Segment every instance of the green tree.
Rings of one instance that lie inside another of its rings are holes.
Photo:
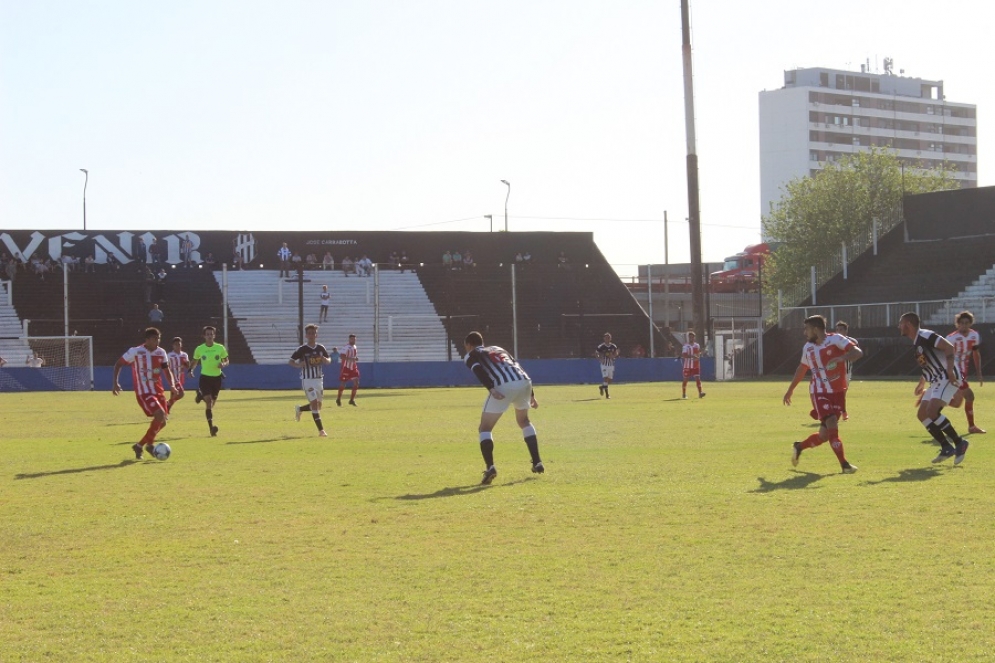
[[[919,165],[902,167],[902,163],[893,151],[879,147],[845,156],[835,163],[830,163],[814,176],[794,179],[782,187],[783,196],[763,220],[765,236],[780,246],[765,267],[765,291],[774,295],[779,290],[790,291],[810,282],[811,265],[839,258],[841,244],[859,244],[861,239],[871,237],[873,219],[878,220],[878,232],[882,235],[901,221],[902,195],[958,188],[949,167],[928,169]]]

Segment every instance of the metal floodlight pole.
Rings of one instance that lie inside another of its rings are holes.
[[[704,306],[704,296],[702,278],[701,245],[698,169],[698,160],[696,152],[692,65],[690,33],[690,17],[689,0],[681,0],[682,29],[682,45],[684,76],[684,93],[687,147],[687,177],[691,264],[692,270],[692,313],[693,325],[697,336],[704,344],[707,313]]]
[[[507,190],[505,206],[504,214],[505,218],[505,232],[508,232],[508,200],[510,199],[510,195],[511,187],[510,182],[502,179],[501,182],[507,186]]]
[[[83,195],[83,230],[85,231],[87,226],[86,221],[86,191],[88,180],[88,169],[81,169],[79,170],[85,174],[84,186]]]

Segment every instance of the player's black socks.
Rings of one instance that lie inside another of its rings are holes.
[[[524,438],[530,454],[533,464],[541,462],[539,454],[537,436],[531,435]]]
[[[205,416],[210,427],[213,425],[213,412],[212,408],[206,408],[205,411]]]
[[[316,411],[312,411],[312,416],[317,427],[319,431],[323,430],[323,427],[320,416],[320,412]]]
[[[480,447],[483,458],[485,462],[485,466],[488,468],[494,465],[493,454],[494,444],[493,439],[489,438],[480,441]]]
[[[606,398],[609,394],[609,389],[607,383],[604,388],[604,392],[606,396]]]
[[[942,434],[945,434],[952,444],[956,445],[960,443],[961,439],[953,427],[951,421],[942,415],[937,421],[936,424]]]
[[[302,412],[306,412],[310,411],[310,403],[300,406],[301,413]]]
[[[930,421],[931,422],[925,425],[927,430],[931,435],[941,446],[941,448],[946,448],[950,446],[946,440],[943,433],[938,425],[934,422]]]

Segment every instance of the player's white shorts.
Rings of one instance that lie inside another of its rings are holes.
[[[942,403],[949,404],[958,390],[958,387],[954,386],[949,380],[937,380],[930,383],[929,387],[925,392],[922,400],[925,401],[936,399],[942,400]]]
[[[531,380],[519,380],[494,387],[505,397],[499,400],[489,394],[485,401],[483,411],[487,413],[499,414],[505,412],[509,407],[514,406],[516,410],[524,410],[529,409],[532,392],[532,385]]]
[[[614,371],[614,365],[609,365],[601,364],[601,374],[604,379],[613,379]]]
[[[307,379],[302,379],[302,387],[306,395],[309,402],[318,401],[322,400],[323,394],[323,378],[309,378]]]

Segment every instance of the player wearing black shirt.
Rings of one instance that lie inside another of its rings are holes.
[[[938,463],[953,457],[955,464],[960,464],[964,459],[969,443],[958,435],[951,423],[941,412],[943,407],[947,405],[964,383],[956,364],[954,346],[943,336],[927,329],[920,329],[920,317],[912,311],[901,315],[899,329],[902,335],[912,340],[916,359],[924,379],[930,383],[930,388],[923,396],[918,411],[919,420],[941,447],[940,453],[932,462]]]
[[[596,350],[596,355],[599,359],[601,366],[601,370],[603,381],[599,388],[599,393],[605,396],[606,399],[610,399],[608,388],[613,380],[615,361],[619,354],[618,346],[612,342],[612,337],[610,333],[605,333],[603,337],[603,343],[599,344]]]
[[[470,332],[464,342],[466,353],[465,363],[489,393],[484,405],[478,430],[481,453],[485,462],[485,469],[481,483],[490,484],[497,475],[493,457],[494,444],[492,430],[508,406],[515,406],[516,420],[521,429],[532,460],[532,473],[544,473],[544,467],[539,454],[536,430],[529,420],[528,408],[537,408],[538,404],[534,396],[531,379],[523,369],[507,351],[497,346],[484,346],[482,335],[478,332]]]
[[[306,343],[298,348],[292,355],[289,364],[301,371],[302,387],[308,399],[308,404],[301,406],[295,406],[295,419],[299,422],[302,411],[310,411],[318,429],[320,437],[327,437],[320,416],[323,393],[323,369],[325,365],[332,363],[330,357],[324,346],[317,343],[317,325],[310,324],[305,327]]]

